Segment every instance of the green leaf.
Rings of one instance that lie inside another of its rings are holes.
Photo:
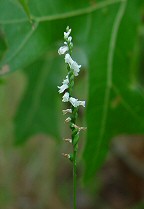
[[[9,22],[13,24],[16,22],[14,21],[16,18],[17,22],[18,22],[24,19],[25,19],[26,22],[27,18],[26,19],[25,14],[18,4],[19,3],[17,3],[13,0],[0,0],[0,22],[1,26],[3,24],[7,24]]]
[[[115,136],[123,134],[140,134],[144,133],[144,95],[139,86],[139,81],[133,78],[133,67],[131,64],[135,56],[134,50],[138,35],[138,27],[140,23],[140,12],[139,1],[123,1],[120,5],[117,12],[109,10],[106,19],[100,16],[92,19],[96,19],[92,26],[93,30],[89,44],[92,49],[90,56],[89,89],[89,94],[87,112],[87,141],[84,152],[85,166],[85,180],[88,181],[93,177],[96,171],[102,164],[109,149],[109,141]],[[136,67],[135,71],[139,71]]]
[[[15,27],[10,29],[7,24],[4,28],[5,32],[7,35],[7,41],[9,49],[7,52],[6,56],[4,58],[1,63],[1,70],[5,65],[9,65],[10,72],[19,69],[26,67],[28,65],[33,62],[48,50],[50,42],[51,36],[50,38],[50,34],[47,34],[47,30],[49,30],[50,24],[48,23],[43,23],[37,28],[38,24],[35,24],[35,28],[33,29],[29,23],[21,23],[23,24],[17,23],[19,24],[15,24]],[[19,34],[15,40],[16,33]]]
[[[58,137],[58,133],[54,129],[53,125],[57,115],[53,100],[56,96],[52,97],[51,93],[58,84],[58,82],[52,84],[53,76],[55,79],[61,76],[59,70],[60,66],[54,65],[52,70],[46,71],[45,64],[47,60],[39,59],[48,52],[53,46],[58,47],[63,40],[63,32],[68,24],[72,29],[72,34],[76,48],[74,53],[74,58],[82,59],[82,63],[83,67],[87,67],[89,71],[89,90],[87,110],[87,123],[88,129],[87,140],[84,155],[86,170],[85,179],[88,180],[94,175],[96,170],[101,166],[107,152],[110,139],[119,134],[124,134],[143,133],[144,115],[143,107],[144,105],[143,93],[139,87],[139,81],[136,76],[138,75],[138,68],[137,61],[135,57],[135,47],[138,42],[138,27],[140,20],[140,6],[144,2],[141,0],[107,0],[103,1],[99,0],[90,1],[88,0],[72,1],[58,0],[54,1],[46,0],[41,1],[37,0],[29,0],[29,9],[31,12],[31,16],[34,22],[34,28],[30,25],[23,10],[11,0],[0,0],[0,23],[3,29],[8,48],[0,64],[0,68],[1,72],[13,72],[19,69],[27,68],[27,74],[29,82],[27,89],[16,116],[16,129],[17,143],[24,141],[29,137],[39,132],[43,132]],[[53,115],[55,119],[50,124],[46,122],[53,118]],[[81,47],[82,55],[77,56],[80,51]],[[39,94],[42,91],[42,101]],[[48,108],[55,108],[53,112]],[[47,72],[51,72],[48,77]],[[55,55],[51,56],[56,59]],[[47,78],[47,85],[45,82]]]
[[[7,49],[7,46],[6,41],[1,31],[0,32],[0,60],[1,60],[5,53]]]
[[[61,113],[58,110],[58,93],[57,86],[61,77],[59,74],[60,69],[58,68],[59,64],[59,60],[53,58],[53,56],[49,54],[48,56],[37,61],[26,68],[25,70],[28,80],[28,84],[19,107],[16,114],[15,121],[15,132],[16,138],[15,143],[20,144],[24,142],[31,136],[38,133],[44,133],[52,136],[57,139],[59,139],[58,116]]]
[[[31,12],[31,16],[34,22],[34,26],[32,27],[27,20],[24,15],[22,10],[19,9],[17,5],[13,3],[9,0],[0,0],[0,23],[2,26],[5,33],[6,39],[8,43],[9,50],[7,52],[5,57],[0,64],[0,71],[6,66],[10,67],[9,68],[9,72],[13,72],[26,66],[33,62],[48,50],[51,45],[62,39],[62,34],[68,24],[73,22],[74,17],[79,23],[79,18],[83,18],[89,19],[88,15],[102,8],[105,8],[106,6],[116,4],[122,0],[115,0],[103,1],[96,4],[95,1],[92,3],[88,0],[79,1],[74,3],[71,0],[67,5],[64,0],[57,0],[54,5],[53,2],[45,0],[44,1],[34,0],[29,1],[29,7]],[[87,31],[88,28],[84,29]]]
[[[31,16],[30,12],[27,1],[25,0],[18,0],[19,4],[20,3],[24,10],[30,21],[31,23],[32,19],[31,21]]]

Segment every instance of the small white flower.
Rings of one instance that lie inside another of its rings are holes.
[[[73,69],[75,77],[76,75],[77,77],[80,70],[81,66],[82,65],[79,65],[74,61],[72,62],[70,67],[72,68],[70,69]]]
[[[72,139],[67,138],[69,139],[64,139],[65,143],[66,142],[72,143]]]
[[[68,86],[69,82],[68,76],[65,77],[67,78],[63,80],[62,84],[67,84]]]
[[[66,124],[67,123],[71,121],[71,118],[69,117],[65,119]]]
[[[62,102],[68,102],[69,100],[69,93],[67,91],[63,96]]]
[[[84,107],[85,107],[85,101],[78,101],[79,105],[80,107],[80,105]]]
[[[67,84],[63,84],[63,85],[59,87],[58,85],[59,91],[57,92],[62,93],[68,88],[68,85]]]
[[[62,155],[66,158],[70,159],[71,158],[70,154],[68,154],[62,153]]]
[[[66,32],[64,32],[64,39],[67,39],[69,36],[71,32],[71,29],[70,29]]]
[[[68,76],[66,76],[66,80],[65,78],[62,83],[63,85],[59,87],[58,85],[59,91],[57,92],[62,93],[68,88],[69,81]]]
[[[65,57],[65,63],[69,64],[71,67],[71,63],[74,62],[69,54],[66,54]]]
[[[64,115],[68,113],[72,113],[72,109],[65,109],[67,110],[62,110],[63,114]]]
[[[79,106],[78,101],[79,100],[72,97],[71,96],[69,100],[71,104],[75,107]]]
[[[72,124],[71,126],[79,130],[79,131],[84,130],[88,129],[86,128],[88,127],[80,127],[75,124]]]
[[[79,100],[72,97],[71,96],[69,100],[71,104],[75,107],[77,107],[81,105],[81,106],[85,107],[85,101],[77,101]]]
[[[63,55],[64,54],[69,50],[68,46],[63,46],[59,48],[58,53],[59,55]]]
[[[73,60],[69,54],[67,53],[65,56],[65,63],[69,64],[70,67],[73,71],[75,76],[78,76],[79,70],[80,72],[81,65],[78,65],[76,61],[73,61]]]

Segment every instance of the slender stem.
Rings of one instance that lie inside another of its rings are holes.
[[[79,141],[75,142],[78,132],[74,129],[76,128],[72,129],[73,134],[75,132],[74,136],[72,137],[73,139],[73,208],[76,209],[77,209],[76,202],[77,204],[77,154],[78,146],[78,142]],[[72,116],[73,114],[72,122],[75,124],[77,116],[77,108],[73,108],[73,111],[72,114],[73,112]]]
[[[76,159],[77,151],[74,150],[73,153],[73,208],[76,209],[77,208],[76,205],[76,197],[77,195],[76,196],[77,190],[77,172],[76,174],[77,168],[77,164]]]
[[[71,104],[72,114],[71,119],[70,128],[72,132],[72,136],[73,152],[73,209],[77,209],[77,179],[77,155],[78,143],[77,138],[78,140],[79,136],[77,136],[78,132],[75,127],[71,126],[76,123],[76,121],[78,114],[78,108],[74,107]],[[74,84],[74,74],[69,65],[67,65],[68,74],[69,82],[69,88],[68,90],[70,98],[73,90]],[[70,45],[68,45],[70,51],[70,55],[72,54],[72,50]]]

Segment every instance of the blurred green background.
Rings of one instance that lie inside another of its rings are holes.
[[[144,0],[81,0],[77,1],[67,0],[0,0],[0,209],[72,209],[72,164],[61,156],[62,152],[71,152],[71,147],[63,142],[63,138],[70,136],[69,128],[64,122],[62,111],[67,106],[61,102],[61,97],[58,93],[58,87],[67,73],[63,55],[59,56],[57,52],[58,48],[63,45],[63,33],[68,25],[72,28],[72,34],[74,46],[73,57],[82,66],[80,74],[75,83],[74,96],[82,100],[86,100],[86,110],[80,109],[79,114],[78,125],[87,127],[86,133],[81,133],[78,161],[78,184],[77,199],[78,209],[144,209],[144,70]]]

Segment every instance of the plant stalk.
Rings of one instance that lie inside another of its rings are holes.
[[[77,208],[76,204],[77,200],[76,202],[76,198],[77,194],[76,196],[77,190],[77,164],[76,159],[77,155],[77,151],[73,150],[73,208],[76,209]]]
[[[80,137],[76,135],[78,134],[78,132],[75,128],[71,128],[72,130],[73,148],[73,208],[76,209],[77,209],[77,205],[76,207],[77,201],[77,156],[78,144],[78,140],[76,140]],[[76,119],[78,115],[77,110],[78,112],[77,108],[73,108],[72,115],[73,115],[72,119],[72,123],[75,124],[76,120]]]

